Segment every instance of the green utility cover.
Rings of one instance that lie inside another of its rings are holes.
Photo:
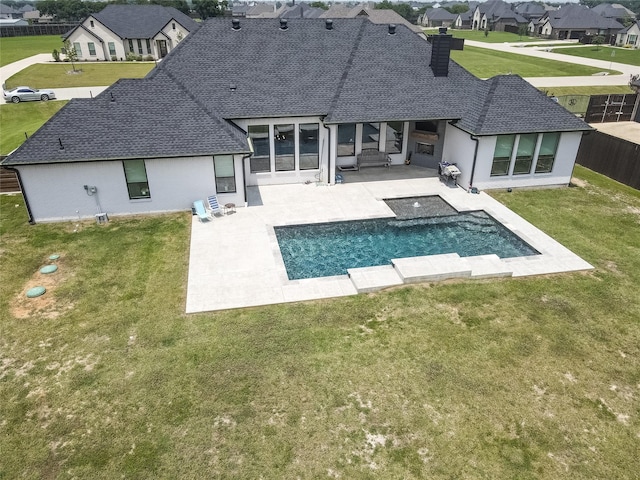
[[[50,255],[49,259],[52,260],[56,260],[60,258],[60,255],[58,254],[54,254]]]
[[[45,287],[39,286],[31,288],[27,291],[26,296],[29,298],[34,298],[43,295],[46,291]]]
[[[58,267],[55,265],[48,265],[44,267],[43,266],[40,270],[40,273],[45,274],[49,274],[54,272],[57,271]]]

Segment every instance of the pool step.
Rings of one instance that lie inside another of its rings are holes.
[[[458,254],[446,254],[408,258],[394,259],[392,261],[393,266],[404,283],[418,283],[426,281],[438,281],[453,278],[462,278],[471,276],[472,270],[465,258],[461,258]]]
[[[471,278],[482,278],[511,277],[513,273],[512,269],[495,254],[490,254],[463,258],[472,269]]]
[[[348,275],[359,293],[364,293],[373,292],[381,289],[404,284],[403,281],[399,276],[397,272],[392,265],[385,265],[383,266],[365,267],[348,269]]]

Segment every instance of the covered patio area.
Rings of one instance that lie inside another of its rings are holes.
[[[446,185],[436,178],[437,172],[419,167],[364,168],[362,172],[345,172],[345,183],[334,185],[317,183],[250,187],[248,194],[248,206],[203,223],[193,216],[186,307],[187,313],[228,309],[353,295],[408,283],[431,281],[457,277],[482,278],[497,276],[523,276],[592,269],[590,265],[485,193],[471,194],[458,187]],[[346,275],[289,281],[274,231],[273,226],[391,217],[395,216],[383,199],[419,196],[438,195],[459,211],[484,210],[527,242],[541,254],[535,256],[501,259],[494,255],[462,258],[452,254],[398,260],[391,265],[353,269]],[[411,178],[386,178],[385,176],[411,175]],[[426,176],[415,177],[416,172]]]

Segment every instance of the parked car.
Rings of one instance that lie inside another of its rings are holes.
[[[35,89],[25,86],[20,86],[8,91],[3,90],[4,101],[9,102],[18,103],[22,101],[38,101],[36,100],[46,101],[57,98],[52,90],[46,89]]]

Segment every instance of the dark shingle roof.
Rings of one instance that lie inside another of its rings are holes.
[[[433,82],[434,78],[429,65],[431,45],[403,26],[397,26],[395,35],[388,35],[388,26],[374,24],[365,18],[333,19],[333,30],[326,30],[324,20],[289,19],[287,31],[280,30],[280,22],[276,19],[256,19],[240,21],[240,31],[232,30],[228,19],[211,19],[195,34],[186,38],[175,53],[161,63],[159,68],[171,72],[189,91],[209,105],[213,105],[226,118],[248,118],[313,115],[328,115],[327,121],[340,121],[347,118],[351,121],[364,121],[389,115],[391,110],[403,118],[413,115],[422,107],[427,108],[415,118],[424,118],[433,112],[458,111],[456,96],[462,95],[465,82],[473,82],[475,77],[454,64],[451,77]],[[216,49],[210,48],[211,38],[216,38]],[[435,104],[420,98],[433,96]],[[231,84],[237,85],[234,93],[227,87]]]
[[[453,14],[446,10],[442,8],[433,8],[426,10],[425,15],[430,21],[437,21],[442,20],[446,21],[455,19],[457,15]]]
[[[211,114],[172,81],[166,73],[158,72],[145,79],[121,80],[94,99],[73,99],[5,161],[4,165],[11,165],[136,158],[154,158],[249,152],[245,134],[225,121]],[[60,150],[60,141],[65,148]]]
[[[569,29],[573,28],[577,29],[584,28],[615,29],[620,29],[624,27],[615,20],[603,17],[595,12],[581,5],[567,4],[556,10],[548,12],[549,22],[554,29],[558,29],[562,28]]]
[[[191,18],[173,7],[165,7],[158,5],[117,5],[111,4],[92,16],[95,18],[123,39],[128,38],[150,38],[155,35],[173,19],[190,32],[194,31],[199,26]]]
[[[477,85],[472,93],[473,102],[469,102],[469,107],[462,119],[456,125],[468,132],[478,135],[488,135],[518,133],[527,133],[557,131],[578,131],[591,129],[586,123],[572,114],[517,75],[500,75],[484,81]]]

